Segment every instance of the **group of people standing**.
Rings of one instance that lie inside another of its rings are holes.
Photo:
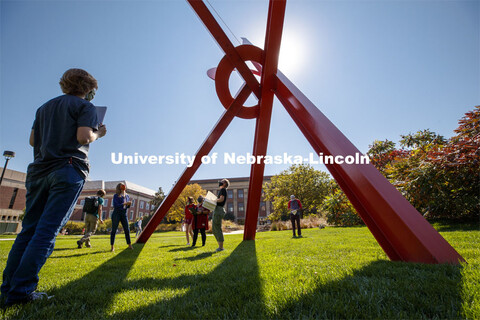
[[[120,222],[124,231],[127,244],[129,249],[133,249],[131,244],[129,223],[127,213],[128,209],[133,204],[129,196],[126,192],[126,185],[120,182],[116,187],[116,192],[113,198],[113,205],[114,209],[112,215],[112,227],[110,237],[111,251],[114,252],[115,250],[114,246],[115,238]],[[96,230],[99,222],[103,224],[102,215],[104,200],[106,193],[103,189],[99,189],[95,197],[86,197],[83,209],[85,213],[85,234],[81,239],[77,241],[78,248],[82,248],[82,246],[85,242],[86,247],[91,247],[90,239]],[[141,230],[141,218],[136,222],[137,236]],[[91,201],[95,204],[90,205],[86,205]]]
[[[202,241],[202,246],[204,246],[206,241],[206,230],[208,230],[208,222],[210,210],[203,206],[204,200],[204,196],[199,196],[197,200],[197,204],[195,205],[193,197],[188,197],[187,204],[185,207],[185,214],[184,223],[186,235],[187,245],[190,246],[190,237],[192,237],[192,247],[195,247],[199,232],[201,233]],[[219,183],[220,190],[219,190],[216,201],[216,206],[213,213],[212,220],[212,231],[217,241],[218,245],[217,251],[224,251],[223,245],[224,239],[222,228],[222,222],[225,215],[224,205],[226,201],[227,195],[226,189],[229,187],[230,183],[228,179],[222,179]]]
[[[66,71],[62,76],[59,83],[64,94],[50,100],[37,109],[30,134],[29,143],[33,147],[34,161],[28,166],[26,180],[26,204],[25,213],[22,223],[22,230],[17,236],[9,253],[0,290],[2,303],[9,305],[24,303],[35,300],[51,298],[44,292],[36,292],[39,279],[38,274],[54,249],[56,238],[70,218],[89,172],[90,167],[88,157],[89,145],[107,134],[106,126],[99,121],[96,108],[91,102],[98,88],[97,80],[85,70],[74,68]],[[132,205],[124,184],[119,183],[113,199],[112,229],[110,238],[111,250],[113,252],[116,232],[120,222],[123,226],[128,247],[132,250],[127,213],[127,209]],[[212,231],[218,243],[217,251],[222,251],[224,239],[222,231],[222,221],[225,214],[224,206],[226,201],[229,182],[226,178],[219,182],[220,189],[213,214]],[[90,246],[90,237],[95,232],[98,222],[103,223],[101,215],[105,191],[100,189],[97,193],[97,210],[87,214],[85,236],[76,243],[80,248],[83,244]],[[205,245],[205,231],[208,227],[208,215],[199,198],[192,220],[194,246],[199,232],[202,234],[202,245]]]

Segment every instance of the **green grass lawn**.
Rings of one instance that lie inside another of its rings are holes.
[[[39,291],[46,291],[53,299],[0,310],[1,319],[23,318],[34,319],[98,319],[203,318],[207,319],[228,318],[396,318],[480,318],[480,231],[476,228],[472,230],[438,226],[441,233],[469,263],[459,266],[390,262],[366,227],[313,229],[304,230],[304,238],[292,239],[291,231],[257,233],[257,241],[242,242],[242,235],[227,235],[224,252],[214,253],[215,239],[209,235],[206,247],[187,248],[183,232],[155,233],[146,245],[134,245],[134,250],[126,250],[123,234],[117,236],[117,253],[109,252],[109,236],[94,236],[91,249],[76,249],[77,236],[62,236],[58,238],[55,250],[40,273]],[[0,241],[0,267],[3,271],[12,241]]]

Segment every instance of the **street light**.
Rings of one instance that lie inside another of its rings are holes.
[[[0,185],[1,185],[4,175],[6,169],[8,164],[8,161],[14,157],[15,157],[15,152],[6,150],[5,152],[4,150],[3,156],[4,156],[6,160],[5,165],[2,172],[0,179]]]

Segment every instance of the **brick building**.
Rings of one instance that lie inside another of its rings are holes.
[[[226,178],[230,181],[230,185],[227,191],[227,200],[224,207],[227,214],[228,213],[233,214],[237,223],[243,224],[245,220],[245,215],[247,204],[249,181],[249,177],[242,177],[240,178]],[[217,195],[219,190],[218,183],[221,179],[208,179],[204,180],[191,180],[190,184],[198,183],[204,190],[209,191]],[[258,215],[259,217],[258,222],[261,223],[265,222],[267,217],[273,210],[272,202],[263,200],[263,191]],[[271,182],[271,176],[265,176],[263,182]]]
[[[133,221],[142,216],[149,214],[152,208],[151,209],[149,202],[155,197],[155,191],[150,189],[125,180],[113,181],[94,180],[86,182],[70,220],[75,221],[82,221],[84,218],[82,212],[85,197],[91,196],[95,196],[97,191],[100,189],[104,189],[106,193],[103,209],[102,219],[110,219],[113,212],[113,197],[115,193],[117,184],[122,183],[126,185],[128,195],[132,201],[132,205],[128,210],[128,217],[129,221]]]
[[[107,193],[105,200],[103,215],[103,219],[107,219],[111,217],[113,210],[112,202],[117,184],[121,182],[125,184],[127,188],[127,192],[130,196],[133,202],[131,207],[128,212],[128,217],[130,221],[134,221],[139,217],[150,213],[151,210],[149,202],[154,198],[155,191],[128,181],[111,181],[95,180],[86,182],[70,220],[77,221],[83,220],[82,211],[84,198],[87,196],[95,195],[98,189],[104,189]],[[2,183],[0,187],[0,234],[7,232],[18,233],[21,229],[21,221],[19,221],[19,217],[24,211],[26,199],[26,186],[25,188],[26,173],[8,169],[6,169]],[[4,169],[0,167],[0,172]]]
[[[8,169],[6,169],[2,183],[0,187],[0,234],[7,232],[18,233],[21,229],[21,224],[18,217],[22,214],[25,207],[25,203],[26,187],[25,188],[26,173]],[[2,172],[4,168],[0,168],[0,172]]]

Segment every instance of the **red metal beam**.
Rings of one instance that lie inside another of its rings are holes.
[[[270,0],[265,41],[265,60],[263,66],[261,80],[261,97],[259,103],[260,108],[259,115],[256,122],[255,137],[253,150],[253,154],[258,160],[257,156],[265,156],[267,151],[269,133],[274,94],[273,91],[275,83],[275,74],[278,68],[278,59],[281,41],[285,11],[286,4],[286,0]],[[251,167],[245,224],[244,240],[254,240],[255,238],[263,179],[265,163],[259,163],[255,162]]]
[[[145,243],[155,230],[185,187],[189,182],[201,164],[201,158],[209,153],[243,105],[252,91],[244,84],[237,95],[235,99],[230,106],[222,115],[195,155],[195,159],[193,165],[185,169],[170,192],[156,211],[154,215],[136,241],[138,243]]]
[[[458,263],[465,260],[455,250],[421,215],[401,194],[373,165],[328,164],[327,167],[349,199],[372,233],[391,260],[426,263]],[[324,116],[302,92],[278,70],[276,95],[316,152],[326,155],[354,155],[360,151],[344,136],[338,128]]]
[[[250,88],[259,100],[261,96],[260,86],[257,80],[238,53],[228,37],[222,29],[202,0],[187,0],[205,26],[209,31],[231,62],[237,69],[246,82],[249,88]]]

